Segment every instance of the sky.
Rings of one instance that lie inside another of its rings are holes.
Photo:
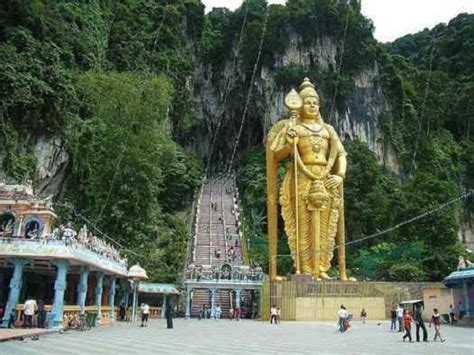
[[[418,32],[426,28],[431,28],[441,22],[446,23],[451,19],[461,12],[474,13],[474,0],[362,0],[362,13],[373,21],[375,26],[375,38],[382,42],[390,42],[404,35]],[[227,7],[232,10],[241,5],[242,0],[200,0],[206,5],[206,11],[210,11],[214,7]],[[271,4],[284,4],[287,0],[267,0]]]

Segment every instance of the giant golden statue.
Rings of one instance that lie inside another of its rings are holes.
[[[320,103],[318,94],[309,79],[305,78],[298,94],[294,89],[285,97],[285,103],[290,113],[289,119],[280,120],[271,128],[266,142],[267,178],[267,198],[270,268],[270,278],[277,279],[276,260],[277,256],[278,212],[277,204],[278,194],[278,165],[283,159],[288,162],[287,171],[280,188],[279,201],[296,274],[312,275],[316,279],[329,279],[328,272],[330,268],[336,243],[338,247],[339,276],[341,280],[347,280],[345,256],[343,181],[345,177],[347,163],[345,150],[334,128],[323,121],[319,111]]]

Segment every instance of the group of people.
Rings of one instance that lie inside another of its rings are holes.
[[[251,270],[249,271],[232,271],[210,270],[204,270],[201,268],[196,268],[187,271],[187,279],[204,280],[208,281],[213,280],[228,280],[251,281],[263,281],[264,274],[260,271]]]
[[[409,342],[413,342],[411,331],[413,323],[416,327],[416,340],[418,343],[422,339],[424,342],[428,342],[428,333],[423,318],[423,311],[421,305],[416,305],[415,310],[413,315],[409,310],[402,308],[400,304],[396,309],[392,307],[391,314],[391,330],[396,331],[398,321],[398,332],[405,332],[402,338],[404,342],[407,338]],[[434,308],[429,324],[429,328],[434,327],[435,333],[433,341],[437,341],[438,337],[441,342],[445,341],[441,335],[440,329],[441,325],[441,316],[437,308]],[[420,332],[422,333],[422,337],[420,336]]]
[[[141,327],[147,327],[150,311],[150,307],[146,302],[142,302],[140,306],[141,316]],[[167,328],[172,330],[173,326],[173,319],[174,311],[173,307],[171,303],[167,305],[165,313],[165,317],[167,321]]]
[[[68,224],[63,224],[53,230],[52,234],[44,238],[47,240],[61,240],[70,245],[81,245],[104,257],[112,260],[128,267],[128,262],[127,258],[122,258],[116,248],[105,240],[101,239],[89,232],[86,225],[83,226],[78,233],[73,229],[71,222],[66,223]]]
[[[209,319],[213,318],[217,320],[221,318],[222,316],[222,309],[219,303],[214,308],[214,313],[211,308],[206,305],[202,305],[202,306],[199,312],[198,317],[199,320],[205,319]]]
[[[338,318],[338,326],[339,332],[343,333],[343,332],[347,331],[350,327],[350,321],[353,315],[349,313],[344,305],[341,305],[339,311],[337,312]],[[364,309],[363,308],[363,312],[365,312],[364,321],[365,324],[365,318],[367,315]]]
[[[27,297],[23,305],[22,315],[23,323],[23,328],[34,328],[32,327],[45,328],[46,326],[46,315],[45,302],[41,299],[37,300],[32,297]],[[17,318],[17,313],[16,309],[12,309],[8,317],[7,328],[14,328]],[[0,306],[0,319],[2,319],[5,311],[3,306]]]

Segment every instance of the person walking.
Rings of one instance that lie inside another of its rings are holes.
[[[458,317],[459,320],[463,320],[462,319],[465,314],[465,309],[464,305],[460,300],[458,307],[459,316]]]
[[[15,326],[16,314],[17,316],[16,311],[14,307],[11,311],[10,315],[9,315],[7,328],[10,329],[14,328]]]
[[[146,327],[149,315],[149,305],[146,303],[142,303],[141,305],[142,319],[141,323],[141,327]]]
[[[218,303],[215,308],[215,318],[216,320],[221,318],[222,310],[221,306]]]
[[[45,303],[41,298],[38,302],[38,327],[41,328],[45,328],[46,316]]]
[[[345,331],[344,322],[348,316],[348,313],[344,305],[341,305],[341,306],[338,312],[339,322],[339,332],[343,333]]]
[[[123,322],[125,319],[126,312],[125,303],[121,303],[119,311],[120,322],[121,321]]]
[[[396,310],[392,307],[391,312],[391,326],[390,330],[392,331],[392,330],[396,331],[397,325],[396,327],[397,321],[397,314]]]
[[[28,297],[24,304],[24,310],[25,322],[24,326],[28,328],[32,328],[33,326],[33,317],[37,308],[37,304],[35,299]]]
[[[403,340],[404,342],[407,337],[409,340],[409,342],[413,342],[411,334],[411,325],[413,321],[412,317],[408,311],[408,310],[405,309],[403,312],[403,318],[405,333],[403,337]]]
[[[273,305],[271,308],[270,312],[271,318],[270,320],[270,324],[273,324],[274,321],[276,325],[277,323],[278,325],[277,318],[277,309],[276,305]]]
[[[455,316],[455,309],[452,304],[450,304],[449,309],[449,313],[450,317],[451,325],[453,325],[457,322]]]
[[[168,304],[166,310],[166,314],[165,314],[167,322],[167,329],[173,329],[173,311],[174,313],[173,306],[170,304]]]
[[[428,336],[427,332],[422,316],[422,309],[421,305],[417,305],[416,308],[414,317],[416,328],[416,341],[419,342],[420,340],[420,329],[422,329],[423,333],[423,341],[426,342],[428,341]]]
[[[402,305],[398,305],[396,310],[397,314],[398,324],[399,322],[399,328],[398,332],[402,332],[403,330],[403,321],[404,309],[400,306]]]
[[[282,323],[281,322],[281,310],[278,306],[277,309],[276,315],[277,315],[276,319],[278,324]]]
[[[435,331],[435,335],[433,341],[436,341],[439,336],[440,341],[443,342],[447,340],[445,339],[443,339],[440,332],[441,318],[440,314],[438,313],[438,309],[435,308],[433,311],[434,312],[432,316],[429,324],[429,328],[431,328],[431,325],[434,324]]]
[[[363,323],[364,324],[365,324],[367,316],[367,311],[366,313],[365,308],[363,308],[361,312],[361,319]]]

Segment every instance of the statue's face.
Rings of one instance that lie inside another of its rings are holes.
[[[302,114],[304,118],[311,118],[313,119],[318,117],[319,113],[319,104],[318,100],[314,97],[308,97],[303,100]]]

